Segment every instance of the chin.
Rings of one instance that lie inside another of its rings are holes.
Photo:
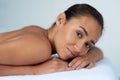
[[[59,55],[59,58],[63,60],[67,60],[68,59],[63,56]]]

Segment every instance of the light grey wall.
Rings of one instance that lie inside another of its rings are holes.
[[[21,28],[27,25],[32,25],[30,24],[37,25],[38,25],[42,27],[47,28],[51,26],[51,25],[55,20],[57,15],[61,12],[62,12],[70,6],[74,4],[75,3],[88,3],[92,5],[96,8],[103,14],[105,22],[105,28],[104,33],[99,42],[97,45],[98,46],[103,50],[105,56],[108,57],[115,66],[120,69],[120,61],[119,63],[120,57],[120,31],[120,10],[120,0],[0,0],[0,32],[9,31]]]

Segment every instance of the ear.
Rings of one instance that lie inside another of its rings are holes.
[[[65,13],[62,13],[58,15],[56,21],[56,25],[64,24],[66,21],[66,17]]]

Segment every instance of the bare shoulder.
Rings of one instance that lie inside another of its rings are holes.
[[[43,61],[49,58],[52,52],[52,48],[49,40],[48,39],[46,35],[42,35],[36,38],[38,40],[33,40],[37,42],[35,42],[36,44],[36,46],[33,42],[33,45],[35,46],[35,50],[37,46],[38,49],[36,51],[38,50],[38,53],[36,54],[38,54],[42,56],[41,58],[41,60],[43,56]],[[35,39],[35,38],[34,37],[34,39]],[[41,53],[42,54],[40,54],[40,53]]]
[[[26,26],[22,29],[26,30],[30,30],[41,31],[46,30],[41,27],[36,25],[28,25],[30,26]]]
[[[35,54],[40,56],[39,59],[41,58],[41,61],[43,61],[49,58],[51,54],[52,50],[51,44],[48,38],[47,31],[42,28],[39,26],[30,26],[25,28],[31,32],[27,35],[31,35],[29,36],[28,37],[29,41],[30,39],[30,44],[32,45],[35,50],[35,51],[39,51],[37,52],[35,52],[37,53]]]
[[[46,31],[42,30],[43,31],[38,31],[36,34],[36,31],[29,34],[31,35],[27,37],[29,38],[26,39],[26,44],[29,39],[30,43],[29,41],[29,48],[31,45],[31,50],[32,48],[35,52],[34,53],[34,55],[37,55],[39,57],[35,59],[38,59],[38,62],[42,62],[50,58],[51,52],[52,52],[52,48],[49,40],[46,34]]]
[[[32,38],[31,40],[33,40],[33,39],[38,39],[39,40],[39,43],[38,44],[44,44],[44,46],[46,46],[46,48],[49,48],[50,49],[51,48],[51,45],[49,39],[48,39],[47,30],[43,29],[42,27],[36,25],[25,26],[23,29],[28,31],[28,35],[30,35],[30,38]],[[32,37],[33,37],[33,38]]]
[[[27,34],[29,35],[28,38],[31,42],[30,41],[31,45],[33,43],[32,47],[33,45],[36,50],[36,46],[37,48],[36,52],[37,50],[39,55],[39,52],[41,52],[41,56],[44,57],[44,60],[46,56],[46,58],[50,57],[52,50],[52,48],[50,42],[48,38],[47,31],[39,26],[32,25],[24,28],[29,31],[31,31]]]

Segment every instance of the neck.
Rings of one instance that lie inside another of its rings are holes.
[[[52,53],[56,53],[56,49],[54,43],[54,37],[57,31],[55,26],[54,26],[48,29],[48,38],[50,41],[52,48]]]

